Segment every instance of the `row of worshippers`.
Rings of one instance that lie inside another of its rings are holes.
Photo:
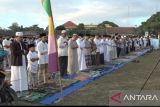
[[[16,91],[22,91],[30,89],[28,88],[33,88],[37,86],[38,84],[47,83],[48,79],[48,52],[47,35],[44,33],[40,34],[40,41],[35,45],[36,44],[32,44],[26,45],[23,40],[23,32],[16,32],[14,39],[10,46],[11,52],[11,80],[12,88]]]
[[[70,74],[76,74],[77,71],[84,70],[93,65],[105,64],[105,62],[109,62],[121,56],[123,56],[130,53],[131,52],[136,51],[140,49],[142,49],[148,46],[150,46],[150,41],[149,37],[130,37],[118,35],[113,36],[105,35],[103,37],[95,35],[93,35],[90,37],[87,35],[83,37],[83,35],[81,35],[73,34],[72,38],[70,39],[66,36],[66,32],[64,29],[61,33],[60,37],[59,37],[57,42],[58,44],[58,51],[59,63],[60,67],[61,77],[63,77],[67,76],[68,72]]]
[[[118,56],[123,56],[131,52],[136,51],[140,49],[147,48],[145,47],[151,46],[151,42],[150,39],[152,38],[148,37],[141,37],[137,36],[131,37],[122,36],[118,35],[120,36],[116,37],[115,41],[117,48],[117,56],[120,57]]]
[[[63,30],[60,37],[59,37],[57,41],[58,47],[58,52],[60,71],[61,76],[64,77],[69,73],[70,74],[76,74],[77,71],[83,70],[88,68],[89,66],[94,65],[104,64],[104,62],[108,62],[112,60],[117,58],[119,56],[118,53],[123,55],[127,54],[127,48],[128,52],[136,50],[140,48],[141,46],[140,38],[129,38],[123,37],[117,38],[109,36],[107,38],[106,36],[102,37],[98,36],[92,37],[85,36],[84,38],[82,35],[73,34],[71,38],[66,37],[66,32],[67,31]],[[12,42],[10,46],[11,52],[11,79],[12,87],[15,91],[19,91],[28,90],[28,88],[37,86],[37,84],[46,83],[48,82],[48,52],[47,35],[44,33],[40,34],[40,40],[37,40],[36,44],[29,44],[27,49],[26,45],[23,40],[23,32],[17,32],[13,42]],[[142,42],[144,46],[145,48],[145,46],[148,42],[146,43],[147,39]],[[126,42],[131,39],[135,43]],[[129,50],[128,46],[129,47],[128,43],[132,44],[131,45]],[[28,53],[28,49],[29,47],[29,51]],[[26,57],[27,55],[27,59],[26,61]],[[26,63],[27,61],[27,65],[26,67]],[[119,47],[120,49],[117,48]]]

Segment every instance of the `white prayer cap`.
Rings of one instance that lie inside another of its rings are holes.
[[[14,35],[19,36],[23,36],[23,32],[16,32],[16,34]]]
[[[77,34],[73,34],[73,36],[79,36]]]
[[[65,31],[67,30],[62,30],[61,32],[62,34],[67,32]]]

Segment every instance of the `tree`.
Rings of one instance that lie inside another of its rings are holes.
[[[118,27],[118,25],[112,22],[108,21],[105,21],[101,23],[98,25],[99,30],[100,29],[105,29],[107,27],[105,25],[107,24],[113,27]]]
[[[66,28],[62,25],[58,26],[54,29],[59,30],[65,30]]]
[[[77,27],[78,30],[84,30],[85,28],[83,23],[80,23]]]
[[[151,34],[157,35],[158,33],[159,31],[160,33],[160,12],[156,12],[158,13],[152,15],[146,22],[142,22],[141,24],[142,25],[138,27],[138,32],[139,34],[143,34],[147,31]]]
[[[15,32],[19,30],[20,30],[20,28],[17,22],[13,22],[15,23],[12,23],[12,25],[8,27],[11,31]]]
[[[33,26],[23,28],[24,31],[28,31],[37,33],[37,34],[41,33],[45,31],[42,27],[41,29],[36,23],[35,25],[31,25]]]

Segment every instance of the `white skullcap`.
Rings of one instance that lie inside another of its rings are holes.
[[[65,31],[67,30],[62,30],[61,32],[62,34],[67,32]]]
[[[77,36],[77,34],[73,34],[73,36]]]
[[[16,34],[14,35],[19,36],[23,36],[23,32],[16,32]]]

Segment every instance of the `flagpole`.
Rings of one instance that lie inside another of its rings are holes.
[[[60,70],[60,66],[59,66],[59,59],[58,59],[58,54],[56,55],[58,60],[57,61],[58,62],[58,73],[60,74],[58,76],[59,76],[59,85],[60,85],[60,89],[59,89],[60,90],[60,99],[54,103],[57,103],[63,100],[63,84],[62,84],[62,78],[61,78],[61,75],[60,75],[61,74],[59,70]],[[52,22],[54,26],[53,18],[52,18]],[[57,44],[56,44],[56,49],[57,49]],[[54,32],[55,33],[55,32]],[[56,40],[55,41],[56,41]],[[55,42],[56,43],[56,42]],[[56,75],[56,74],[55,75]]]
[[[57,103],[61,101],[63,98],[63,86],[62,88],[63,84],[62,86],[62,80],[61,75],[59,75],[59,79],[60,91],[60,96],[61,96],[59,100],[58,99]],[[57,53],[56,56],[58,60],[57,59],[58,65],[57,63],[58,67],[58,71],[56,71],[60,73],[58,74],[61,74],[59,70],[60,70],[59,62],[58,55]],[[53,28],[52,28],[54,32],[54,23],[53,18],[52,16],[51,22],[53,26]],[[56,38],[55,39],[55,44],[56,42],[55,46],[56,44],[56,48],[57,50],[57,45]],[[54,34],[55,36],[55,31]]]
[[[62,82],[62,80],[61,75],[60,76],[59,74],[59,81],[60,87],[60,96],[61,96],[59,100],[56,102],[60,102],[63,98],[63,89],[62,85],[63,87]],[[56,56],[58,60],[57,59],[58,65],[57,63],[58,67],[58,71],[59,73],[60,74],[62,74],[60,72],[59,69],[60,71],[59,61],[58,54],[56,54]],[[52,19],[51,19],[53,24],[53,28],[54,30],[54,25],[53,16]],[[58,49],[56,39],[55,37],[56,49]],[[55,36],[55,31],[54,34]]]
[[[60,86],[61,96],[59,100],[59,101],[63,100],[63,87],[61,75],[59,75],[59,80],[60,78],[59,82],[60,80]]]
[[[62,85],[63,87],[62,82],[62,80],[61,75],[60,76],[59,74],[59,80],[60,90],[60,96],[61,96],[59,100],[56,102],[60,102],[63,98],[63,89]],[[59,69],[60,71],[59,61],[58,54],[56,54],[56,56],[58,60],[57,59],[58,65],[57,63],[58,67],[58,71],[59,73],[60,74],[62,74],[60,72]],[[52,29],[53,29],[54,32],[54,27],[53,15],[51,20],[53,27]],[[56,46],[56,49],[58,49],[57,46],[56,37],[55,40],[56,45],[55,43]],[[53,31],[54,35],[55,35],[55,31],[54,33]],[[51,7],[51,4],[50,5]]]
[[[59,63],[58,56],[57,45],[57,41],[55,36],[54,27],[53,15],[52,14],[51,1],[49,0],[41,0],[43,6],[49,17],[48,20],[49,27],[48,28],[48,45],[49,43],[48,48],[49,46],[48,50],[49,62],[48,61],[49,67],[49,72],[53,72],[54,75],[55,73],[54,78],[56,75],[56,74],[59,70]],[[63,97],[63,95],[62,80],[60,75],[59,74],[60,89],[60,94],[61,98],[58,100],[61,101]]]

